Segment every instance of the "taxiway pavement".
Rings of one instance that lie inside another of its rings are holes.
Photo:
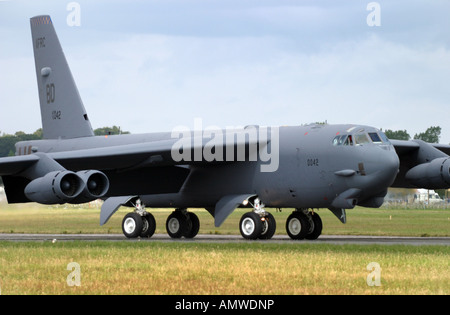
[[[413,245],[417,246],[430,245],[441,245],[450,246],[450,237],[409,237],[387,236],[358,236],[336,235],[321,235],[318,240],[313,241],[303,240],[298,241],[292,240],[287,236],[281,235],[276,235],[270,240],[257,240],[255,241],[243,239],[240,235],[214,235],[204,234],[198,235],[193,239],[172,239],[166,234],[156,234],[151,238],[147,238],[127,239],[123,234],[19,234],[15,233],[13,234],[0,234],[0,241],[48,241],[52,242],[61,241],[132,241],[161,242],[175,242],[234,243],[241,243],[248,242],[253,243],[257,242],[266,243],[299,244],[305,243],[320,244],[339,244],[343,245],[348,244],[373,245],[375,244],[382,245]]]

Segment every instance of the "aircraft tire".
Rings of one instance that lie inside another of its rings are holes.
[[[310,230],[310,224],[306,216],[299,212],[293,212],[288,218],[286,222],[286,230],[291,239],[297,240],[301,240],[304,239]]]
[[[156,228],[156,221],[154,217],[151,213],[147,213],[146,215],[142,217],[143,224],[143,228],[141,233],[140,236],[149,238],[152,237],[155,232]]]
[[[200,226],[200,222],[198,217],[195,213],[189,212],[187,213],[188,217],[188,221],[187,222],[188,228],[185,235],[183,236],[186,238],[193,238],[198,234]]]
[[[189,229],[189,228],[186,215],[185,215],[180,211],[174,211],[169,216],[166,222],[166,230],[168,234],[171,238],[180,238],[185,235],[186,235]]]
[[[320,217],[317,213],[312,213],[313,228],[313,231],[309,234],[308,234],[304,237],[309,240],[315,240],[321,235],[323,226],[322,221]]]
[[[133,212],[126,214],[122,222],[122,230],[124,234],[127,238],[137,238],[141,233],[143,229],[143,221],[142,217],[138,214]]]
[[[259,239],[271,239],[275,233],[276,229],[276,221],[273,215],[269,213],[268,212],[263,222],[263,230],[260,236],[259,235]]]
[[[240,221],[239,228],[240,226],[240,232],[242,236],[246,239],[250,239],[254,240],[261,236],[261,235],[263,231],[263,224],[259,215],[253,212],[248,212],[243,215]]]

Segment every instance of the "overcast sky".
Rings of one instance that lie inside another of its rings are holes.
[[[18,131],[32,132],[41,127],[29,18],[36,15],[47,14],[51,16],[89,116],[94,128],[117,125],[133,133],[171,131],[175,126],[183,125],[193,128],[195,118],[202,118],[204,127],[213,125],[221,127],[255,124],[264,125],[295,125],[326,120],[331,124],[346,123],[363,124],[385,129],[406,130],[413,136],[431,126],[442,126],[441,143],[450,143],[449,107],[450,103],[450,0],[418,1],[378,1],[380,26],[368,26],[367,15],[377,13],[366,8],[371,1],[351,0],[340,1],[334,0],[312,1],[288,0],[128,0],[78,1],[80,26],[70,26],[66,19],[77,10],[68,11],[67,6],[71,1],[38,1],[0,0],[0,132],[11,133]]]

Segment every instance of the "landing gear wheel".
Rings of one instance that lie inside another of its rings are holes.
[[[167,232],[171,238],[180,238],[185,235],[188,229],[188,225],[186,216],[180,211],[174,211],[169,216],[166,222],[166,228]]]
[[[299,212],[293,212],[288,218],[286,222],[286,229],[287,233],[291,238],[292,239],[296,240],[300,240],[304,239],[310,230],[311,227],[309,222],[305,215]]]
[[[152,237],[155,232],[156,226],[156,222],[154,217],[151,213],[147,213],[145,216],[141,217],[143,222],[143,228],[140,235],[141,237],[145,237],[149,238]]]
[[[263,230],[260,236],[259,235],[259,239],[271,239],[275,233],[276,229],[276,221],[273,215],[269,213],[266,213],[268,214],[264,217],[264,221],[262,221],[263,225]]]
[[[309,240],[315,240],[321,235],[323,226],[322,221],[320,217],[317,213],[312,213],[311,216],[313,224],[312,232],[311,233],[306,235],[305,238]]]
[[[144,225],[142,217],[138,214],[133,212],[132,213],[128,213],[124,218],[122,222],[122,230],[124,234],[127,238],[134,238],[139,237],[143,230],[143,225]]]
[[[243,215],[240,221],[239,228],[240,226],[240,232],[242,236],[246,239],[256,239],[261,236],[261,235],[263,231],[263,224],[259,215],[253,212],[248,212]]]
[[[183,235],[187,238],[193,238],[198,234],[200,226],[200,222],[197,215],[191,212],[188,212],[187,214],[188,218],[187,222],[188,228],[185,235]]]

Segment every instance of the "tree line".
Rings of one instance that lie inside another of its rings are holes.
[[[39,140],[43,139],[43,132],[41,128],[32,133],[27,135],[24,131],[19,131],[12,135],[3,133],[0,137],[0,157],[13,156],[15,155],[15,143],[22,141]],[[106,127],[100,128],[94,130],[94,134],[98,136],[107,135],[128,134],[131,132],[125,131],[121,131],[120,127],[114,126],[110,127]]]
[[[424,132],[417,134],[414,135],[414,139],[418,140],[422,140],[429,143],[439,143],[442,128],[438,126],[434,126],[430,127]],[[391,130],[385,130],[384,132],[389,139],[402,140],[407,140],[405,141],[411,140],[411,137],[409,133],[405,130],[399,130],[395,131]]]

